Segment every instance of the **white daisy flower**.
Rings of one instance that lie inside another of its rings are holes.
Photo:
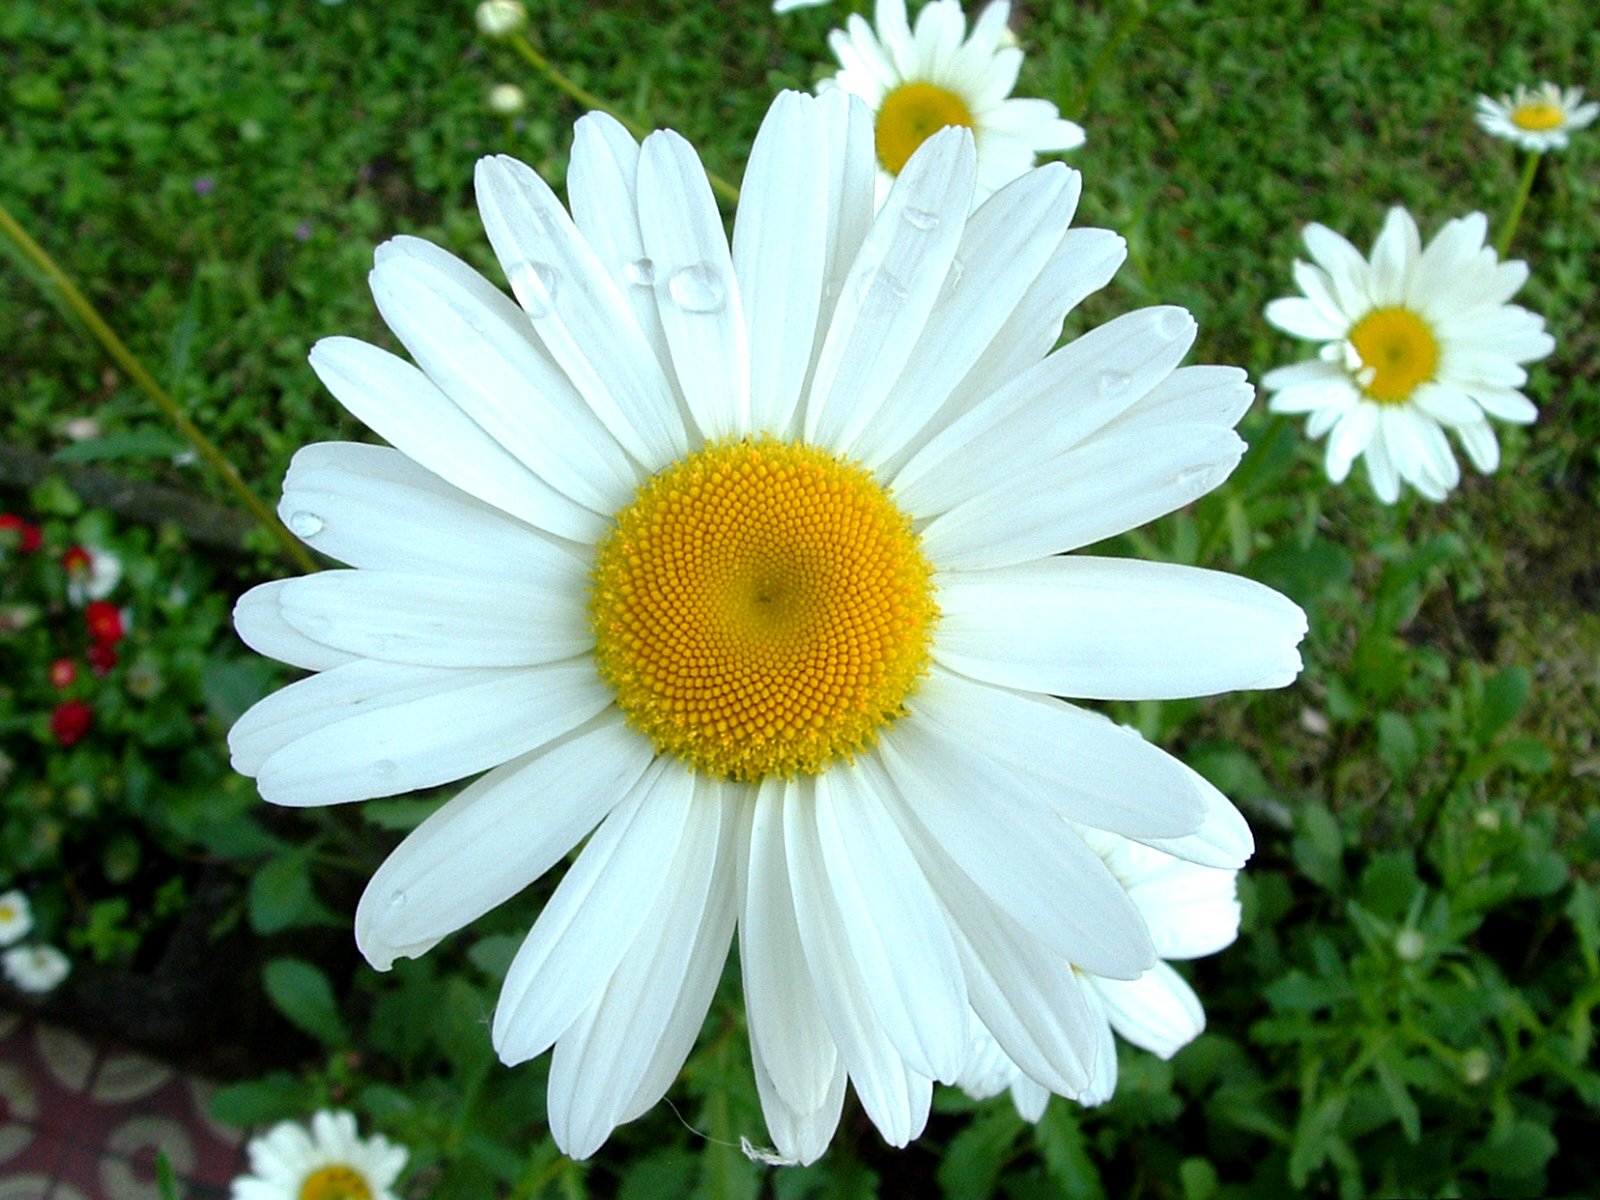
[[[14,946],[0,954],[0,968],[13,986],[23,992],[41,994],[51,992],[70,975],[71,963],[67,956],[56,947],[44,943],[28,946]]]
[[[1512,142],[1528,151],[1539,152],[1567,148],[1569,131],[1587,128],[1600,114],[1600,102],[1582,103],[1583,89],[1577,87],[1561,88],[1550,82],[1545,82],[1535,90],[1524,85],[1497,100],[1486,95],[1479,95],[1476,104],[1476,120],[1480,127],[1492,135]]]
[[[781,14],[801,8],[810,7],[816,7],[831,1],[829,0],[774,0],[773,9],[774,14]]]
[[[313,1114],[309,1131],[300,1123],[285,1120],[247,1144],[251,1172],[234,1180],[231,1186],[231,1200],[397,1200],[393,1187],[407,1160],[408,1151],[379,1135],[361,1139],[355,1117],[347,1111],[324,1111]]]
[[[19,941],[30,933],[33,927],[33,917],[30,903],[26,894],[14,888],[0,895],[0,946],[9,946]]]
[[[980,201],[1033,166],[1038,152],[1068,150],[1084,143],[1084,131],[1061,117],[1054,104],[1044,99],[1010,98],[1025,55],[1008,36],[1009,0],[993,0],[977,18],[968,37],[966,18],[958,0],[933,0],[921,9],[913,31],[904,0],[877,0],[876,29],[857,13],[850,16],[845,29],[832,31],[829,42],[842,69],[822,86],[836,86],[864,100],[874,113],[874,144],[880,171],[878,195],[881,201],[892,181],[928,137],[945,127],[958,126],[972,130],[978,153],[975,200]]]
[[[1291,335],[1323,343],[1318,358],[1271,371],[1263,378],[1271,412],[1309,415],[1308,437],[1328,436],[1325,465],[1331,481],[1343,482],[1356,458],[1364,456],[1374,491],[1385,504],[1395,502],[1403,480],[1430,500],[1441,501],[1459,481],[1459,467],[1443,431],[1451,428],[1478,470],[1488,474],[1498,466],[1499,446],[1488,418],[1530,424],[1538,411],[1520,390],[1528,378],[1521,364],[1546,357],[1555,345],[1539,316],[1507,302],[1528,277],[1523,261],[1500,262],[1485,242],[1488,221],[1480,212],[1447,222],[1424,250],[1410,213],[1393,207],[1367,260],[1345,238],[1317,223],[1303,233],[1314,264],[1296,261],[1293,274],[1304,295],[1271,301],[1264,312],[1268,321]]]
[[[123,571],[121,558],[109,550],[97,547],[81,547],[87,562],[68,571],[66,588],[69,602],[78,607],[82,607],[92,601],[104,599],[112,593],[120,581]]]
[[[1298,671],[1304,613],[1275,592],[1241,577],[1159,563],[1059,555],[1184,506],[1222,481],[1244,450],[1232,429],[1252,395],[1239,370],[1179,366],[1196,328],[1177,307],[1134,312],[1052,353],[1064,312],[1111,277],[1125,250],[1113,233],[1069,229],[1080,181],[1059,163],[1027,174],[969,216],[977,153],[966,130],[941,132],[913,157],[875,218],[870,113],[838,91],[777,98],[751,151],[731,247],[694,149],[670,131],[637,142],[599,113],[580,120],[569,172],[571,215],[531,169],[507,157],[479,163],[477,197],[489,237],[521,305],[437,246],[403,237],[380,247],[371,284],[381,312],[419,366],[351,338],[324,339],[311,362],[337,399],[394,445],[315,444],[295,456],[279,512],[310,545],[356,568],[265,584],[241,598],[235,623],[256,650],[320,673],[261,701],[231,731],[234,761],[274,803],[325,805],[432,787],[488,770],[405,839],[371,880],[355,916],[358,946],[379,969],[419,953],[525,888],[592,832],[509,968],[492,1029],[500,1058],[514,1065],[553,1047],[548,1118],[563,1150],[581,1158],[660,1099],[693,1046],[737,928],[755,1070],[772,1138],[783,1157],[812,1162],[831,1139],[848,1079],[885,1138],[902,1146],[924,1127],[933,1080],[954,1080],[966,1061],[970,1009],[993,1027],[1014,1004],[1046,1023],[1084,1010],[1071,965],[1132,980],[1157,961],[1138,908],[1063,816],[1232,867],[1248,852],[1227,803],[1196,786],[1179,763],[1103,718],[1051,697],[1164,698],[1288,684]],[[1062,1087],[1086,1085],[1093,1046],[1060,1036],[1046,1050]]]
[[[1080,828],[1080,832],[1123,885],[1147,924],[1161,960],[1189,959],[1217,952],[1236,940],[1241,912],[1237,896],[1237,870],[1196,864],[1104,831]],[[1109,1101],[1117,1081],[1117,1059],[1112,1032],[1166,1060],[1204,1031],[1204,1012],[1191,987],[1163,960],[1134,980],[1106,978],[1082,972],[1083,991],[1098,1044],[1087,1085],[1070,1097],[1088,1106]],[[1024,1056],[1036,1053],[1011,1030],[990,1031],[977,1020],[971,1056],[958,1085],[979,1100],[1008,1088],[1023,1119],[1037,1122],[1044,1113],[1050,1089],[1029,1076],[1029,1072],[1001,1046],[1020,1046]],[[1249,838],[1242,820],[1236,826],[1241,837]]]

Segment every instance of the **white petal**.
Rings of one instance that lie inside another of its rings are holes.
[[[1340,483],[1346,478],[1354,461],[1369,445],[1379,425],[1379,410],[1377,404],[1362,402],[1349,409],[1332,429],[1326,448],[1326,469],[1331,481]]]
[[[1324,309],[1312,301],[1301,297],[1289,297],[1271,300],[1265,308],[1264,316],[1269,323],[1291,335],[1317,341],[1325,341],[1343,337],[1349,323],[1339,321],[1328,315]]]
[[[447,802],[407,836],[373,875],[356,910],[355,935],[363,956],[380,971],[389,969],[396,957],[413,957],[509,898],[552,867],[630,791],[652,759],[652,747],[613,712],[568,738],[501,765]]]
[[[326,387],[353,415],[422,467],[484,502],[562,537],[593,543],[605,529],[604,520],[546,484],[460,410],[420,369],[378,348],[350,338],[337,337],[320,340],[311,350],[310,363]]]
[[[690,805],[684,834],[667,874],[668,880],[631,945],[591,1009],[557,1041],[549,1072],[549,1120],[553,1139],[570,1156],[581,1160],[594,1152],[626,1117],[655,1061],[655,1050],[678,1019],[695,945],[704,932],[719,933],[724,959],[731,934],[732,896],[713,894],[725,816],[714,786]],[[683,1053],[652,1081],[651,1104],[663,1094],[690,1048],[678,1040]],[[710,992],[698,987],[690,1022],[697,1033],[709,1006]]]
[[[872,415],[878,410],[907,362],[932,310],[954,255],[971,201],[975,152],[970,132],[954,127],[929,138],[908,162],[851,267],[820,354],[804,414],[805,439],[841,452],[848,451]]]
[[[828,235],[828,173],[816,168],[829,154],[820,102],[786,91],[774,102],[752,148],[742,187],[733,238],[733,264],[743,299],[749,349],[751,430],[786,436],[816,349]]]
[[[1088,1086],[1074,1097],[1082,1106],[1091,1107],[1105,1103],[1114,1093],[1118,1077],[1117,1047],[1114,1040],[1106,1003],[1102,991],[1096,986],[1101,980],[1085,980],[1084,997],[1092,1013],[1091,1021],[1096,1037],[1092,1076]]]
[[[908,818],[921,826],[980,891],[1031,935],[1068,960],[1102,974],[1133,977],[1154,962],[1154,951],[1142,921],[1124,891],[1098,858],[1040,796],[1040,787],[1008,766],[953,741],[924,722],[903,721],[882,736],[877,753],[893,781],[890,797],[902,826]]]
[[[1498,388],[1476,385],[1465,389],[1490,417],[1516,424],[1529,424],[1536,420],[1539,411],[1522,393],[1506,388]]]
[[[477,197],[485,230],[510,283],[541,342],[597,416],[630,454],[652,471],[682,456],[688,445],[671,386],[627,299],[546,183],[524,163],[502,156],[480,160],[476,174]],[[632,240],[626,225],[617,230],[618,239]]]
[[[1421,255],[1420,237],[1415,221],[1404,208],[1397,206],[1389,210],[1371,255],[1371,298],[1376,305],[1398,305],[1405,301],[1409,272]]]
[[[450,485],[394,449],[358,443],[316,443],[300,449],[291,462],[278,512],[287,525],[316,550],[355,567],[533,584],[560,578],[581,585],[590,566],[574,545],[544,535]]]
[[[1170,1057],[1200,1034],[1206,1028],[1203,1009],[1189,985],[1170,967],[1163,962],[1136,981],[1095,980],[1094,984],[1104,1002],[1108,1018],[1113,1028],[1130,1042],[1165,1059]]]
[[[1235,806],[1219,791],[1199,774],[1186,767],[1186,772],[1204,800],[1206,807],[1200,828],[1194,834],[1177,838],[1140,838],[1143,843],[1178,858],[1204,866],[1227,869],[1241,868],[1254,852],[1255,844],[1248,824]]]
[[[1399,497],[1399,477],[1385,437],[1380,429],[1380,435],[1374,439],[1363,459],[1375,494],[1384,504],[1393,504]]]
[[[1040,794],[1063,817],[1133,837],[1183,837],[1198,831],[1207,803],[1189,771],[1176,759],[1108,719],[1051,697],[980,684],[936,666],[907,701],[910,711],[978,752],[986,752],[1041,782]]]
[[[1458,426],[1455,431],[1470,460],[1480,473],[1490,474],[1497,469],[1500,459],[1498,442],[1492,427],[1486,420],[1475,424]]]
[[[1048,1106],[1051,1092],[1042,1085],[1027,1077],[1019,1075],[1011,1084],[1010,1091],[1016,1111],[1026,1121],[1036,1124],[1041,1120]]]
[[[1365,313],[1371,306],[1369,281],[1371,272],[1367,262],[1349,241],[1332,230],[1317,223],[1310,223],[1303,232],[1304,241],[1313,258],[1326,272],[1341,311],[1347,314]]]
[[[1307,629],[1305,614],[1287,598],[1252,580],[1220,572],[1146,561],[1073,556],[1049,559],[993,571],[949,573],[941,577],[941,616],[935,649],[936,660],[954,670],[990,683],[1059,695],[1104,699],[1151,699],[1206,695],[1230,690],[1284,686],[1296,676],[1302,663],[1295,648]]]
[[[545,586],[365,570],[329,570],[292,581],[278,594],[284,620],[307,636],[349,653],[386,661],[448,667],[520,666],[561,660],[583,652],[593,644],[581,588],[559,579]]]
[[[257,773],[257,789],[268,802],[299,806],[339,803],[397,794],[453,781],[504,762],[574,728],[611,703],[610,690],[597,676],[586,657],[574,662],[533,668],[479,669],[400,668],[427,680],[420,694],[394,693],[321,713],[317,725],[267,757]],[[330,679],[341,671],[391,664],[357,662],[294,686]]]
[[[814,1162],[827,1150],[841,1117],[847,1077],[843,1064],[835,1058],[824,1102],[814,1109],[804,1111],[793,1108],[777,1092],[758,1048],[752,1042],[752,1060],[759,1096],[768,1130],[780,1155],[803,1167]]]
[[[281,591],[293,580],[277,580],[255,586],[239,598],[233,611],[234,626],[241,640],[252,649],[266,656],[303,669],[321,671],[353,661],[356,656],[325,645],[299,632],[284,619],[280,606]]]
[[[556,889],[510,966],[494,1015],[493,1042],[502,1061],[511,1066],[541,1054],[594,1002],[643,925],[663,887],[676,850],[690,819],[694,777],[675,762],[658,759],[624,801],[605,819]]]
[[[874,221],[877,171],[872,114],[860,100],[835,90],[819,97],[825,128],[828,204],[826,265],[818,328],[824,331],[830,327],[848,274]],[[819,336],[815,353],[820,355],[823,342]]]
[[[654,265],[658,309],[680,387],[700,432],[709,440],[746,432],[749,427],[749,364],[743,305],[720,215],[698,155],[686,140],[669,130],[649,135],[642,144],[638,177],[639,224],[644,248]]]

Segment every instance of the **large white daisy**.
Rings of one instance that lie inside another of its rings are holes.
[[[1035,1078],[1036,1059],[1014,1060],[1001,1043],[1016,1044],[1015,1034],[995,1033],[974,1020],[974,1041],[967,1067],[957,1084],[976,1098],[987,1098],[1009,1088],[1020,1115],[1035,1123],[1042,1115],[1051,1089],[1089,1106],[1106,1102],[1115,1090],[1118,1066],[1113,1031],[1135,1045],[1168,1059],[1200,1034],[1205,1024],[1202,1006],[1188,983],[1165,960],[1188,960],[1217,952],[1236,940],[1241,912],[1237,896],[1237,870],[1195,863],[1101,830],[1079,827],[1080,834],[1124,886],[1152,934],[1160,961],[1136,979],[1126,980],[1080,972],[1097,1042],[1084,1087],[1065,1093],[1053,1077]],[[1237,837],[1248,842],[1249,832],[1242,819],[1236,821]]]
[[[1307,435],[1327,438],[1326,469],[1333,482],[1343,482],[1356,458],[1364,456],[1374,491],[1385,504],[1397,500],[1402,480],[1432,501],[1442,500],[1459,481],[1459,468],[1443,430],[1451,428],[1480,472],[1492,472],[1499,463],[1499,445],[1488,418],[1530,424],[1538,412],[1520,390],[1528,378],[1521,364],[1545,357],[1555,346],[1540,317],[1508,302],[1529,275],[1523,261],[1500,262],[1485,242],[1488,221],[1479,212],[1447,222],[1424,250],[1410,213],[1393,207],[1367,260],[1340,234],[1313,222],[1303,234],[1314,264],[1296,261],[1293,274],[1304,295],[1270,302],[1265,318],[1288,334],[1322,343],[1318,358],[1271,371],[1262,379],[1274,413],[1308,414]]]
[[[1511,94],[1495,99],[1485,95],[1478,95],[1475,114],[1478,125],[1491,135],[1508,140],[1529,151],[1542,152],[1567,147],[1569,132],[1588,127],[1600,114],[1600,102],[1582,103],[1583,89],[1577,87],[1561,88],[1549,81],[1534,89],[1521,85]]]
[[[693,1045],[737,929],[755,1071],[772,1138],[783,1155],[810,1162],[828,1145],[848,1081],[887,1140],[904,1145],[925,1123],[933,1080],[955,1080],[967,1059],[970,1016],[1027,1033],[1064,1086],[1083,1086],[1095,1048],[1075,967],[1131,981],[1156,964],[1156,948],[1129,894],[1067,819],[1231,867],[1249,851],[1232,808],[1156,747],[1054,694],[1100,699],[1177,697],[1287,684],[1298,670],[1304,614],[1265,586],[1209,570],[1080,555],[1057,557],[1183,506],[1221,482],[1244,450],[1232,428],[1252,396],[1240,370],[1179,366],[1196,332],[1183,309],[1147,308],[1052,351],[1065,312],[1112,275],[1125,250],[1113,233],[1069,229],[1080,182],[1060,164],[1029,172],[969,216],[977,153],[965,129],[940,133],[913,157],[876,218],[870,113],[855,99],[780,95],[752,150],[730,248],[698,158],[669,131],[637,143],[601,114],[579,121],[569,174],[571,211],[521,162],[484,159],[476,177],[483,221],[518,303],[441,248],[406,237],[380,247],[371,285],[381,311],[418,366],[348,337],[319,342],[311,361],[336,398],[393,445],[315,444],[295,456],[279,511],[308,544],[356,568],[263,585],[239,601],[237,629],[259,651],[320,673],[262,700],[231,731],[234,761],[272,802],[307,806],[361,800],[483,775],[422,823],[375,873],[355,915],[358,945],[377,968],[419,953],[526,887],[590,835],[509,968],[492,1029],[499,1056],[517,1064],[551,1048],[549,1120],[563,1150],[582,1157],[661,1098]]]
[[[1023,62],[1023,51],[1008,39],[1009,0],[995,0],[982,10],[968,37],[966,18],[958,0],[933,0],[921,9],[913,31],[904,0],[877,0],[876,29],[858,14],[851,14],[845,29],[832,31],[829,42],[842,69],[826,83],[860,97],[873,111],[874,144],[880,171],[879,198],[922,143],[933,134],[952,125],[971,129],[978,150],[975,199],[980,201],[1033,166],[1038,152],[1069,150],[1083,143],[1084,133],[1080,126],[1061,118],[1054,104],[1044,99],[1009,98]]]
[[[236,1178],[231,1185],[232,1200],[398,1200],[392,1189],[409,1156],[407,1150],[378,1135],[361,1139],[355,1117],[347,1111],[319,1111],[312,1116],[309,1129],[295,1121],[283,1121],[247,1144],[251,1173]]]

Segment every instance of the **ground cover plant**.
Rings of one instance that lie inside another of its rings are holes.
[[[853,1101],[828,1153],[810,1167],[771,1167],[740,1147],[767,1147],[736,969],[722,980],[700,1039],[669,1099],[581,1164],[560,1155],[545,1118],[548,1057],[503,1069],[487,1036],[501,979],[555,880],[547,879],[429,953],[380,976],[355,957],[347,929],[362,883],[443,794],[294,813],[265,809],[226,768],[223,727],[291,674],[243,655],[219,619],[233,594],[292,569],[264,534],[225,554],[82,507],[58,480],[4,493],[4,662],[0,887],[33,896],[40,934],[70,949],[76,969],[47,1005],[94,986],[93,962],[138,968],[204,871],[232,882],[219,924],[258,938],[235,983],[282,1015],[217,1102],[220,1118],[259,1128],[340,1107],[409,1151],[396,1195],[999,1195],[1532,1195],[1595,1190],[1592,1014],[1600,994],[1595,712],[1600,695],[1600,572],[1591,538],[1600,491],[1600,344],[1595,339],[1596,137],[1542,157],[1509,254],[1532,268],[1516,301],[1544,317],[1555,351],[1528,368],[1536,423],[1501,427],[1499,470],[1465,477],[1443,502],[1378,503],[1362,475],[1331,486],[1317,444],[1259,400],[1239,426],[1250,450],[1224,487],[1099,552],[1226,569],[1280,589],[1310,615],[1303,675],[1288,691],[1102,706],[1214,781],[1250,818],[1258,851],[1239,879],[1243,926],[1234,946],[1186,970],[1207,1011],[1207,1031],[1168,1062],[1123,1044],[1116,1094],[1097,1108],[1055,1098],[1035,1125],[1003,1095],[981,1102],[941,1086],[928,1131],[906,1151],[889,1150]],[[340,332],[396,349],[364,287],[374,245],[402,232],[434,241],[499,280],[469,189],[482,154],[515,154],[561,191],[578,103],[460,10],[420,4],[51,5],[19,2],[0,12],[7,145],[0,200],[52,254],[260,495],[275,497],[291,454],[306,442],[366,438],[305,366],[313,341]],[[1493,235],[1516,198],[1524,159],[1473,125],[1473,98],[1543,79],[1592,86],[1600,41],[1580,4],[1135,5],[1019,4],[1013,24],[1026,55],[1017,95],[1050,97],[1087,135],[1064,159],[1084,176],[1077,220],[1126,238],[1128,263],[1067,319],[1070,338],[1145,304],[1183,304],[1200,325],[1190,362],[1238,364],[1260,379],[1310,352],[1262,318],[1267,302],[1295,292],[1289,269],[1313,220],[1367,248],[1394,204],[1408,208],[1427,236],[1451,218],[1482,210]],[[771,96],[832,73],[824,38],[849,8],[684,3],[529,4],[531,39],[573,81],[644,125],[679,129],[720,177],[738,182]],[[166,421],[57,306],[35,265],[15,256],[0,270],[5,445],[233,503]],[[48,672],[78,651],[73,601],[51,573],[73,543],[117,550],[130,638],[93,726],[50,717],[98,678],[86,657],[64,691]]]

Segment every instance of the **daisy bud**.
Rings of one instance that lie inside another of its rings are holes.
[[[509,83],[501,83],[493,87],[488,94],[487,105],[491,112],[504,116],[512,116],[523,110],[526,104],[525,92],[519,86]]]
[[[1460,1073],[1464,1082],[1471,1086],[1477,1086],[1486,1081],[1492,1070],[1492,1061],[1488,1053],[1481,1048],[1473,1048],[1465,1053],[1460,1063]]]
[[[1395,952],[1398,958],[1407,963],[1415,963],[1422,958],[1426,950],[1426,940],[1417,929],[1407,928],[1397,934],[1394,943]]]
[[[508,37],[524,28],[527,22],[526,8],[519,0],[483,0],[476,9],[475,19],[478,29],[484,36],[495,39]]]

